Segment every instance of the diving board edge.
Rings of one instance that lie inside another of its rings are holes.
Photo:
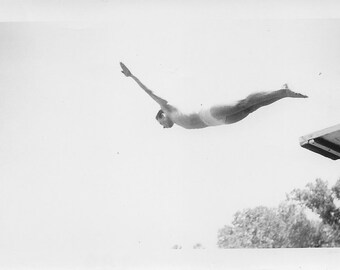
[[[300,146],[309,150],[324,156],[333,160],[337,160],[340,159],[340,124],[306,135],[301,137],[300,138]]]

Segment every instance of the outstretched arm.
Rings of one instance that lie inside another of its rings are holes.
[[[140,87],[152,98],[160,105],[162,109],[167,110],[172,110],[174,107],[170,105],[169,105],[167,101],[161,98],[156,95],[141,82],[137,77],[133,75],[127,67],[121,62],[120,61],[120,65],[122,69],[121,73],[122,72],[126,77],[130,77],[135,80]]]

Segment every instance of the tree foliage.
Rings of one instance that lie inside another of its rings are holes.
[[[277,208],[270,208],[261,206],[251,209],[246,209],[235,214],[232,226],[226,226],[219,231],[218,236],[218,246],[221,248],[268,248],[291,247],[315,247],[319,245],[320,234],[319,229],[319,224],[308,220],[305,214],[297,205],[284,203]]]
[[[310,209],[314,212],[319,215],[323,222],[331,226],[335,229],[340,229],[340,208],[336,206],[335,202],[340,202],[340,178],[337,182],[332,188],[328,188],[328,183],[320,179],[316,179],[315,183],[308,183],[305,189],[296,189],[291,192],[290,198],[295,200],[299,202],[303,205]]]
[[[340,247],[340,207],[340,178],[333,187],[329,188],[327,182],[318,179],[313,183],[309,183],[305,189],[295,189],[288,195],[287,200],[276,208],[270,208],[262,206],[237,212],[234,216],[231,226],[224,226],[218,233],[218,246],[221,248],[275,248],[284,247],[288,248],[319,247]],[[304,209],[309,209],[319,216],[321,220],[310,220],[305,213]]]
[[[298,202],[305,207],[311,210],[319,216],[325,226],[323,231],[324,233],[324,238],[322,241],[322,246],[340,246],[340,178],[333,187],[329,188],[327,182],[320,179],[316,179],[315,183],[311,183],[307,184],[305,189],[297,189],[293,190],[289,196],[290,199]]]

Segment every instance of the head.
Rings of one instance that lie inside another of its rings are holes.
[[[156,119],[163,127],[164,128],[171,128],[174,124],[172,120],[161,110],[157,113],[156,118]]]

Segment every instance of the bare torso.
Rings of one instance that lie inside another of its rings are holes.
[[[211,114],[211,113],[210,109],[205,109],[203,108],[197,112],[187,113],[182,113],[179,111],[172,112],[168,114],[174,123],[187,129],[193,129],[204,128],[209,126],[213,126],[225,124],[225,120],[216,120]]]

